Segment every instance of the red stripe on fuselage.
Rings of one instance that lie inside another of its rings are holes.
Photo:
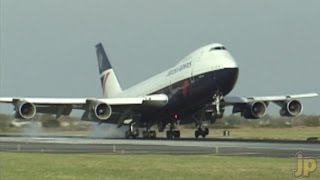
[[[190,84],[188,79],[183,81],[182,82],[182,96],[185,97],[187,96],[188,91],[188,87]]]

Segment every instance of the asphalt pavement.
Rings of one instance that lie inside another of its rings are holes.
[[[175,154],[179,155],[198,154],[234,155],[241,156],[254,156],[277,157],[294,157],[296,153],[301,151],[307,156],[311,156],[316,158],[320,158],[320,143],[317,141],[271,141],[249,140],[223,139],[207,139],[203,140],[187,139],[172,140],[160,139],[153,140],[133,139],[98,139],[82,136],[43,137],[34,137],[12,136],[2,136],[0,139],[0,152],[30,152],[53,153],[90,153],[113,154]]]

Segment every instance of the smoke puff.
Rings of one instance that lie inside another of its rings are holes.
[[[125,136],[125,131],[127,131],[129,127],[123,126],[119,128],[118,129],[117,125],[111,124],[105,124],[92,123],[92,124],[89,130],[89,134],[87,134],[91,137],[98,138],[124,138]]]

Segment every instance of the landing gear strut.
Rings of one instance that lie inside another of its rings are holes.
[[[176,123],[172,122],[170,124],[170,128],[167,132],[166,130],[166,135],[167,139],[179,139],[180,137],[180,130],[174,130],[175,128],[175,124]]]
[[[199,111],[201,112],[192,117],[195,119],[196,123],[197,130],[195,130],[195,138],[197,138],[201,135],[204,139],[209,133],[209,129],[203,125],[203,121],[208,121],[209,123],[213,123],[217,120],[216,119],[222,118],[224,112],[224,108],[220,103],[223,98],[223,96],[218,92],[212,96],[212,104],[210,104],[203,108],[203,110]]]
[[[155,139],[156,137],[156,131],[154,130],[151,130],[147,131],[143,131],[143,138],[146,139]]]
[[[192,117],[196,120],[196,124],[197,130],[195,130],[195,134],[194,132],[195,138],[199,138],[197,137],[202,136],[204,138],[209,134],[209,130],[208,127],[204,126],[203,120],[205,119],[205,113],[207,112],[203,111],[202,110],[200,117],[201,118],[196,118],[196,116],[194,116]]]
[[[136,139],[139,135],[139,130],[136,128],[134,128],[134,123],[131,123],[129,128],[125,133],[125,138],[128,139]]]

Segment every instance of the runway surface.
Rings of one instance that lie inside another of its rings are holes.
[[[320,157],[320,142],[295,142],[273,141],[269,142],[251,141],[223,140],[217,141],[212,139],[200,140],[189,139],[171,140],[160,139],[154,140],[146,140],[106,139],[96,139],[85,137],[20,137],[6,136],[4,137],[0,137],[0,151],[5,152],[31,152],[54,153],[91,153],[114,154],[180,154],[184,155],[191,154],[207,154],[230,155],[260,156],[285,157],[293,157],[297,152],[301,151],[307,156],[311,156],[316,158]]]

